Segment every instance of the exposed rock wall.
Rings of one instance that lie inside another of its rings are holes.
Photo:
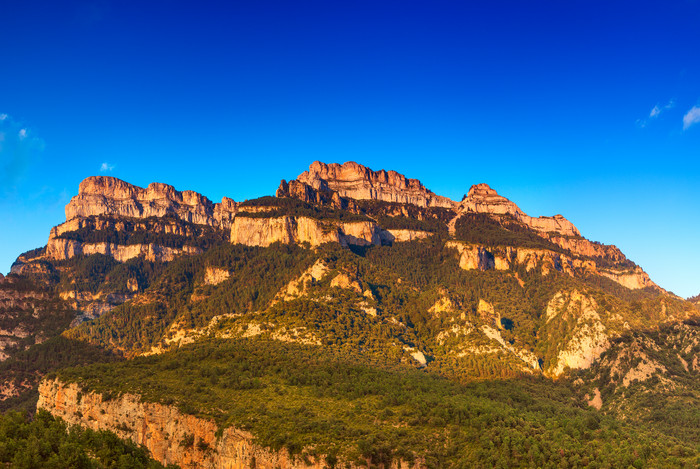
[[[57,380],[44,380],[39,387],[40,395],[37,408],[42,408],[72,424],[76,424],[96,430],[110,430],[122,438],[129,439],[148,448],[153,458],[164,464],[177,464],[183,467],[239,469],[254,467],[263,468],[323,468],[325,464],[320,462],[309,465],[291,459],[285,451],[271,452],[253,443],[253,437],[250,433],[233,428],[226,428],[220,438],[216,437],[218,427],[214,422],[181,413],[176,407],[141,401],[138,395],[127,394],[113,400],[105,400],[102,395],[90,392],[83,392],[76,383],[64,384]],[[187,444],[187,438],[193,438],[193,445]]]
[[[482,183],[472,186],[469,191],[466,198],[460,204],[460,213],[485,213],[499,215],[510,215],[536,231],[546,233],[555,232],[565,236],[580,236],[578,229],[569,221],[561,215],[556,215],[552,217],[531,217],[526,214],[514,203],[508,199],[497,194],[498,193],[487,185]]]
[[[327,164],[317,161],[310,165],[309,170],[298,176],[297,181],[307,184],[312,188],[318,190],[326,189],[337,192],[340,196],[361,200],[380,200],[389,202],[408,203],[423,207],[443,207],[452,208],[456,203],[448,198],[437,195],[427,189],[417,179],[409,179],[394,171],[374,171],[355,162],[347,162],[341,165],[336,163]]]
[[[592,242],[584,238],[573,238],[554,236],[549,239],[550,241],[577,255],[589,257],[596,257],[603,258],[610,261],[617,262],[621,262],[627,259],[624,255],[615,245],[606,245]]]
[[[286,216],[270,218],[250,218],[239,215],[234,221],[231,230],[231,242],[235,244],[243,244],[253,246],[268,246],[276,242],[287,244],[296,243],[296,244],[307,243],[314,246],[329,242],[337,242],[344,246],[349,244],[362,245],[381,244],[382,234],[378,226],[373,222],[343,222],[336,220],[321,220],[305,217]]]
[[[114,216],[104,216],[83,218],[81,217],[71,219],[59,225],[52,228],[50,232],[50,238],[55,238],[67,233],[80,230],[101,231],[131,232],[146,231],[156,234],[175,235],[179,236],[192,237],[197,236],[192,226],[167,218],[161,218],[156,221],[152,220],[145,220],[141,221],[132,219],[127,220],[116,215]]]
[[[508,270],[513,268],[517,265],[524,265],[528,271],[540,267],[545,275],[553,270],[561,271],[571,275],[588,271],[595,272],[595,263],[589,260],[573,259],[560,253],[542,249],[520,248],[507,246],[499,247],[489,247],[456,241],[448,241],[445,246],[457,249],[459,256],[460,267],[466,270]]]
[[[567,324],[573,324],[568,342],[557,344],[558,354],[555,360],[546,371],[550,375],[557,377],[564,373],[568,369],[588,369],[610,345],[607,329],[601,320],[600,309],[594,298],[574,290],[570,292],[558,292],[548,304],[546,312],[546,323],[555,322],[563,322]]]
[[[201,248],[190,246],[184,246],[181,248],[173,248],[165,247],[154,244],[144,244],[122,245],[111,243],[84,243],[74,240],[59,238],[50,238],[46,250],[46,257],[53,260],[65,260],[80,255],[102,254],[110,256],[120,262],[124,262],[132,258],[143,256],[150,261],[158,261],[167,262],[182,254],[197,254],[202,252]]]
[[[405,229],[389,229],[384,232],[383,236],[386,241],[390,243],[395,242],[404,242],[417,240],[424,239],[434,234],[426,231]]]
[[[339,193],[326,188],[314,188],[308,184],[297,180],[293,180],[288,182],[282,180],[276,192],[276,197],[286,197],[295,198],[311,204],[326,206],[330,206],[337,209],[347,210],[356,213],[360,213],[357,205],[353,199],[345,197],[341,197]]]
[[[80,183],[78,195],[74,196],[65,209],[67,221],[79,216],[83,218],[95,215],[116,215],[136,218],[161,217],[168,215],[175,215],[188,222],[228,229],[237,209],[237,203],[225,197],[220,204],[213,204],[209,199],[193,191],[178,191],[168,184],[152,183],[145,189],[112,177],[94,176],[86,179]]]
[[[649,287],[660,289],[657,285],[651,281],[646,273],[639,266],[630,271],[617,271],[598,267],[594,260],[574,258],[557,252],[541,249],[521,248],[505,246],[492,247],[455,241],[448,241],[445,247],[457,249],[460,267],[466,270],[509,270],[519,265],[524,265],[528,271],[541,267],[543,275],[556,270],[572,276],[591,274],[604,276],[630,289],[637,289]]]
[[[632,271],[622,271],[611,269],[605,270],[601,270],[600,274],[630,289],[640,289],[649,287],[658,288],[658,287],[650,278],[647,273],[637,266]]]
[[[208,266],[205,271],[204,284],[211,285],[216,285],[225,281],[230,277],[230,272],[224,269]]]
[[[218,427],[213,421],[181,413],[176,407],[142,401],[138,395],[126,394],[107,401],[101,394],[83,391],[76,383],[65,383],[57,380],[43,380],[39,387],[39,397],[37,408],[45,409],[55,416],[63,418],[66,422],[97,430],[110,430],[122,438],[129,439],[148,448],[153,458],[164,464],[177,464],[184,468],[189,467],[227,469],[247,469],[253,467],[260,469],[285,469],[308,468],[321,469],[327,467],[323,457],[306,465],[302,460],[291,458],[285,449],[275,452],[255,444],[253,436],[249,432],[229,427],[220,432]],[[413,466],[399,462],[393,462],[392,469],[408,469]]]

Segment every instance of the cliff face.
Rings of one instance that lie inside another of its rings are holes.
[[[46,248],[46,257],[53,260],[64,260],[81,255],[101,254],[109,256],[120,262],[124,262],[132,258],[143,256],[146,260],[153,261],[171,261],[176,257],[183,254],[195,254],[203,252],[200,248],[189,246],[184,246],[181,248],[173,248],[165,247],[154,244],[143,244],[121,245],[113,243],[82,243],[75,240],[59,238],[50,238]]]
[[[286,197],[299,199],[307,203],[325,206],[330,206],[337,209],[347,210],[355,213],[359,212],[357,205],[353,199],[345,197],[341,197],[339,193],[320,185],[316,189],[304,182],[294,180],[287,182],[283,180],[276,192],[276,197]]]
[[[251,218],[240,216],[235,219],[231,229],[231,243],[254,246],[268,246],[276,242],[287,244],[294,243],[298,244],[305,243],[315,246],[329,242],[337,242],[344,246],[350,245],[380,245],[382,240],[381,230],[374,222],[343,222],[335,220],[319,220],[307,217],[286,216],[270,218]]]
[[[389,202],[408,203],[423,207],[441,207],[452,208],[456,203],[445,197],[439,196],[428,190],[417,179],[409,179],[394,171],[375,171],[354,162],[347,162],[341,165],[336,163],[326,164],[317,161],[311,164],[309,170],[298,176],[297,181],[304,183],[316,190],[329,190],[337,192],[340,196],[360,200],[379,200]]]
[[[160,217],[170,214],[192,223],[228,229],[237,209],[237,204],[230,199],[224,198],[220,204],[214,204],[205,197],[193,191],[178,191],[168,184],[152,183],[145,189],[112,177],[95,176],[88,178],[81,182],[78,193],[65,208],[66,219],[70,220],[77,217],[87,217],[97,215],[113,215],[137,218]]]
[[[592,242],[584,238],[570,238],[557,236],[553,236],[549,238],[552,242],[573,253],[581,256],[602,258],[614,262],[622,262],[627,259],[622,252],[615,245],[605,245]]]
[[[557,343],[558,354],[546,371],[550,376],[560,376],[567,369],[588,369],[610,345],[609,333],[601,318],[601,313],[604,313],[593,298],[575,290],[570,292],[559,292],[549,302],[546,311],[546,323],[552,327],[561,327],[560,323],[573,325],[569,340],[563,343]]]
[[[126,394],[108,400],[101,394],[83,391],[76,383],[64,383],[56,379],[41,381],[37,409],[44,409],[71,424],[75,424],[96,430],[110,430],[122,438],[129,439],[148,448],[153,458],[164,464],[177,464],[183,467],[212,468],[223,469],[274,468],[287,469],[306,468],[321,469],[327,467],[323,458],[309,463],[290,457],[286,450],[272,451],[255,444],[253,435],[248,432],[231,427],[220,430],[215,422],[181,413],[176,407],[142,401],[138,395]],[[408,469],[413,466],[399,462],[395,462],[390,466],[395,469]]]
[[[514,268],[518,265],[524,265],[528,271],[541,267],[543,275],[556,270],[572,276],[581,276],[587,274],[594,274],[606,277],[630,289],[639,289],[649,287],[660,289],[641,268],[637,267],[629,271],[620,271],[599,267],[594,260],[573,258],[564,254],[543,249],[522,248],[505,246],[492,247],[455,241],[447,241],[446,246],[457,250],[459,258],[460,268],[467,270],[509,270]]]
[[[185,467],[240,469],[253,467],[272,468],[323,468],[323,463],[307,465],[292,460],[285,451],[271,452],[253,443],[253,436],[247,432],[232,428],[225,429],[220,437],[215,436],[219,428],[214,422],[182,413],[174,407],[144,402],[136,395],[127,394],[115,399],[107,400],[100,394],[82,391],[76,383],[64,384],[57,380],[44,380],[39,387],[39,400],[36,408],[42,408],[72,424],[76,424],[96,430],[110,430],[122,438],[129,439],[148,448],[153,458],[164,464],[176,464]]]
[[[481,183],[471,187],[467,196],[460,204],[460,213],[485,213],[499,215],[510,215],[536,231],[545,233],[554,232],[566,236],[580,236],[578,229],[569,221],[561,215],[556,215],[552,217],[531,217],[526,214],[514,203],[508,199],[499,195],[486,184]]]

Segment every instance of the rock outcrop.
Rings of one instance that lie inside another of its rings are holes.
[[[549,240],[574,254],[581,256],[604,259],[611,262],[624,262],[628,260],[621,251],[615,245],[606,245],[590,241],[584,238],[579,238],[556,236],[551,236]]]
[[[434,234],[426,231],[405,229],[390,229],[382,232],[383,239],[386,244],[390,244],[394,242],[405,242],[417,240],[424,239]]]
[[[549,302],[546,311],[546,324],[560,322],[567,324],[573,324],[572,329],[567,335],[571,337],[566,343],[557,343],[558,353],[555,360],[550,365],[547,370],[547,374],[557,377],[561,375],[568,369],[588,369],[610,345],[608,330],[601,320],[600,308],[594,298],[574,290],[570,292],[559,292]]]
[[[458,254],[460,267],[465,270],[510,270],[519,265],[525,265],[527,272],[540,267],[544,276],[553,271],[559,271],[572,276],[582,276],[588,274],[593,274],[606,277],[629,289],[638,289],[650,287],[661,290],[640,267],[636,267],[630,270],[622,271],[599,267],[594,260],[574,257],[550,250],[502,246],[491,247],[457,241],[447,241],[446,247],[456,249]]]
[[[76,240],[60,238],[50,238],[46,250],[46,258],[54,260],[64,260],[81,255],[101,254],[113,257],[116,261],[123,262],[136,257],[143,256],[146,260],[153,261],[167,262],[172,260],[179,255],[188,254],[197,254],[202,252],[201,248],[190,246],[184,246],[181,248],[175,248],[165,247],[154,244],[140,244],[122,245],[111,243],[82,243]]]
[[[287,244],[293,243],[298,244],[309,243],[311,247],[330,242],[339,243],[344,246],[351,245],[380,245],[382,241],[382,230],[373,222],[366,221],[352,222],[346,222],[328,219],[321,220],[302,216],[285,216],[268,218],[237,216],[232,226],[230,239],[232,243],[253,246],[268,246],[276,242]]]
[[[536,231],[544,233],[556,233],[566,236],[580,236],[578,229],[569,221],[561,215],[556,215],[552,217],[531,217],[526,214],[514,203],[508,199],[497,194],[498,193],[487,185],[482,183],[471,187],[466,197],[460,204],[460,214],[467,213],[486,213],[496,215],[509,215]]]
[[[445,197],[437,195],[425,188],[420,181],[408,178],[394,171],[374,171],[355,162],[347,162],[341,165],[336,163],[328,164],[317,161],[310,165],[309,170],[298,176],[297,181],[305,184],[316,190],[328,190],[337,192],[340,196],[358,200],[379,200],[389,202],[408,203],[423,207],[441,207],[452,208],[456,203]]]
[[[164,464],[175,464],[185,467],[228,469],[259,468],[278,468],[285,469],[308,468],[320,469],[328,467],[322,455],[307,464],[301,458],[292,458],[285,449],[273,451],[256,444],[252,433],[232,427],[221,429],[213,421],[180,412],[176,407],[143,401],[139,395],[125,394],[108,400],[101,394],[84,390],[74,383],[64,383],[57,379],[51,380],[46,379],[40,383],[37,408],[45,410],[69,423],[97,430],[109,430],[121,437],[145,446],[151,453],[152,457]],[[418,463],[411,465],[394,460],[391,469],[406,469],[419,467]],[[351,463],[347,467],[357,467]]]
[[[145,189],[128,183],[116,178],[103,176],[92,176],[80,182],[78,195],[73,197],[65,209],[66,219],[70,220],[79,217],[83,218],[98,215],[112,215],[136,218],[161,217],[168,215],[174,215],[188,222],[228,229],[237,210],[237,205],[232,199],[224,198],[220,204],[215,204],[205,197],[193,191],[178,191],[172,186],[159,183],[152,183]]]
[[[459,256],[460,267],[466,270],[508,270],[513,268],[517,265],[524,265],[528,271],[538,268],[542,269],[544,275],[554,270],[560,271],[571,275],[597,271],[593,261],[572,258],[557,252],[542,249],[520,248],[505,246],[492,247],[455,241],[448,241],[445,247],[457,249]]]
[[[230,276],[230,271],[220,268],[208,266],[205,271],[204,284],[209,285],[217,285],[227,280]]]
[[[353,198],[341,197],[339,193],[324,187],[315,188],[308,184],[297,180],[292,180],[288,182],[282,180],[276,192],[276,197],[286,197],[299,199],[307,203],[324,206],[329,206],[338,209],[347,210],[356,213],[360,212]]]
[[[650,278],[647,273],[643,271],[640,267],[636,266],[630,270],[619,270],[613,269],[601,270],[600,274],[630,289],[640,289],[649,287],[654,288],[659,288]]]

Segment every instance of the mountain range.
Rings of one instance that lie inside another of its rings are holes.
[[[281,182],[274,195],[238,202],[225,197],[216,204],[201,194],[154,182],[144,189],[112,177],[96,176],[85,179],[65,209],[66,222],[50,229],[46,245],[19,255],[8,276],[0,279],[0,410],[26,409],[80,428],[103,431],[144,446],[153,461],[185,467],[657,467],[696,467],[700,462],[700,300],[685,300],[661,288],[615,246],[590,241],[563,215],[532,217],[484,183],[473,185],[459,202],[451,200],[394,171],[374,171],[353,161],[342,164],[315,162],[295,179]]]

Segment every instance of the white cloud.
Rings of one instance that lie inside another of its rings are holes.
[[[100,167],[100,172],[106,172],[110,171],[110,172],[114,169],[114,165],[111,165],[104,161]]]
[[[7,119],[8,117],[8,115],[3,113],[4,114],[0,114],[0,121],[3,121]]]
[[[18,135],[18,136],[20,140],[24,140],[27,136],[27,129],[23,128],[19,130]]]
[[[691,126],[695,124],[700,122],[700,107],[694,105],[683,117],[683,129],[686,130]]]
[[[661,114],[667,110],[671,109],[675,106],[675,102],[672,98],[668,103],[662,106],[658,104],[653,107],[649,113],[648,117],[645,119],[639,119],[636,121],[637,125],[643,128],[652,120],[658,118]]]

